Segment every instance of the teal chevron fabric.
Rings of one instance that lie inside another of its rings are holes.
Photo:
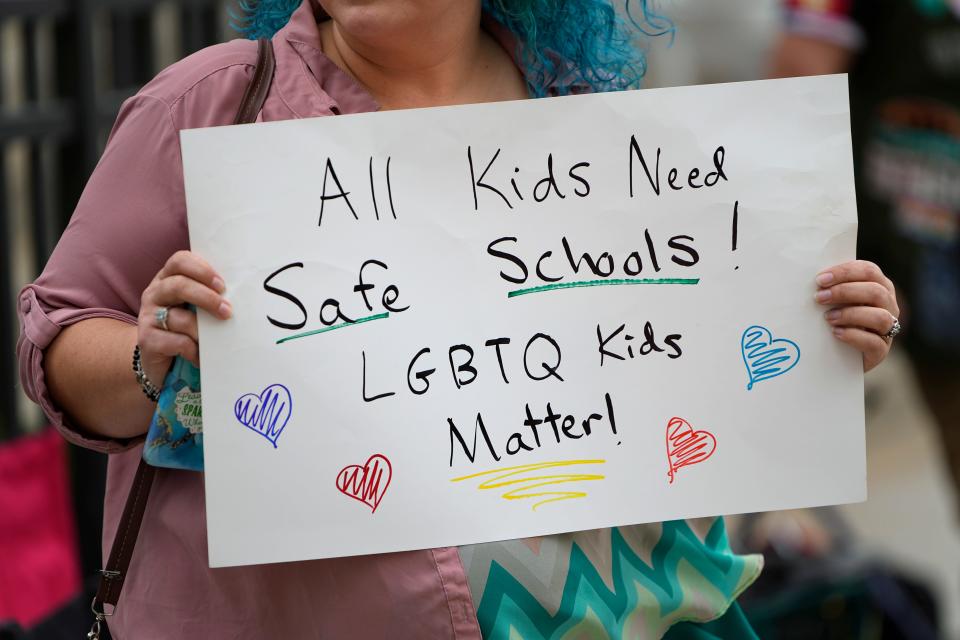
[[[471,584],[483,638],[487,640],[569,640],[587,638],[636,639],[661,638],[676,623],[687,622],[674,633],[696,633],[696,625],[724,617],[726,623],[742,626],[738,637],[754,637],[740,611],[723,616],[736,598],[756,578],[762,567],[762,556],[737,556],[730,548],[722,518],[689,522],[679,521],[579,532],[548,537],[473,545],[459,549]],[[706,628],[704,634],[673,637],[712,637]]]

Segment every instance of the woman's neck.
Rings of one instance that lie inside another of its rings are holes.
[[[524,80],[510,56],[480,26],[479,3],[463,3],[475,7],[474,11],[453,11],[439,25],[424,25],[410,33],[382,35],[378,38],[358,36],[332,20],[320,23],[321,40],[325,54],[372,93],[383,109],[398,109],[518,99],[529,97]]]

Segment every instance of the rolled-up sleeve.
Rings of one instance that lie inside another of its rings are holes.
[[[96,438],[76,430],[51,398],[44,378],[43,353],[64,327],[89,318],[111,318],[135,324],[142,292],[169,257],[178,250],[189,248],[178,135],[169,106],[161,99],[141,94],[126,101],[122,108],[101,159],[88,182],[67,227],[40,277],[19,292],[18,309],[21,331],[17,349],[20,376],[24,391],[71,443],[105,452],[119,451],[132,446],[131,442]]]

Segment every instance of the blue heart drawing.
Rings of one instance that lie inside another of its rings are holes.
[[[283,384],[272,384],[264,389],[259,395],[248,393],[240,397],[236,402],[234,408],[234,414],[240,423],[263,436],[277,448],[277,441],[290,418],[292,411],[292,399],[289,391]]]
[[[800,347],[794,342],[787,339],[774,339],[770,331],[762,326],[754,325],[747,328],[743,333],[741,339],[742,356],[750,379],[746,389],[751,390],[755,383],[782,375],[796,366],[800,358]]]

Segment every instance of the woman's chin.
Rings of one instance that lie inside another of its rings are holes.
[[[340,31],[367,42],[373,43],[381,42],[394,44],[422,31],[426,27],[432,28],[445,17],[453,4],[464,3],[464,0],[321,0],[320,4],[331,18],[336,22]]]

